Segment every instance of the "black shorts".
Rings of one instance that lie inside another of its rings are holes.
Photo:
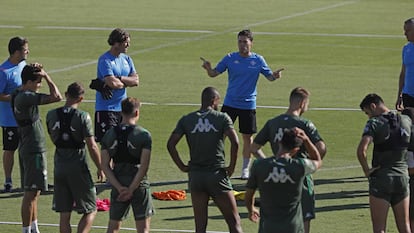
[[[406,107],[414,107],[414,97],[407,94],[402,94],[403,106]]]
[[[2,127],[3,131],[2,130],[3,140],[3,150],[8,151],[14,151],[18,148],[19,142],[19,140],[18,127]]]
[[[227,113],[230,117],[234,123],[237,118],[239,118],[239,132],[243,134],[253,134],[257,132],[256,117],[256,110],[254,109],[249,110],[233,108],[225,105],[223,105],[221,111]]]
[[[122,112],[106,111],[98,111],[96,112],[95,113],[95,138],[96,142],[100,142],[102,138],[109,129],[116,126],[120,123],[122,118],[121,113]]]

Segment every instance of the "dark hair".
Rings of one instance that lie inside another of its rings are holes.
[[[126,115],[130,115],[130,114],[134,113],[134,111],[139,109],[141,105],[140,101],[137,99],[132,97],[128,97],[124,99],[121,104],[122,112],[122,113]]]
[[[309,98],[310,94],[311,93],[304,88],[300,87],[296,87],[291,91],[289,100],[292,102],[293,101],[298,100],[302,101],[308,98]]]
[[[374,93],[372,93],[367,95],[366,95],[362,101],[361,100],[360,106],[361,110],[362,110],[367,107],[368,107],[373,103],[377,105],[382,104],[384,104],[384,102],[382,98],[378,95]]]
[[[301,146],[303,142],[303,140],[298,137],[297,137],[296,133],[294,129],[285,129],[283,135],[281,142],[282,145],[285,149],[290,150]]]
[[[253,33],[248,29],[244,29],[246,30],[243,30],[238,33],[238,37],[241,36],[245,36],[249,38],[251,42],[252,40],[253,42]]]
[[[414,24],[414,18],[410,18],[408,19],[403,23],[406,24]]]
[[[31,63],[33,64],[29,64],[24,67],[21,74],[22,82],[24,84],[28,82],[29,81],[34,81],[42,77],[37,74],[37,73],[41,71],[43,67],[41,64],[37,63]]]
[[[10,55],[14,54],[17,50],[18,51],[22,50],[24,45],[28,43],[28,40],[26,38],[20,37],[14,37],[10,39],[8,46],[8,50]]]
[[[125,30],[120,28],[116,28],[111,32],[107,41],[110,46],[111,44],[111,46],[118,42],[123,43],[121,42],[125,42],[129,37],[130,39],[130,34]]]
[[[82,96],[86,92],[81,84],[82,83],[75,82],[71,84],[68,87],[66,92],[67,96],[71,98],[76,99]]]
[[[206,87],[202,92],[201,99],[202,103],[206,104],[210,104],[212,100],[219,96],[218,90],[216,88],[212,87]]]

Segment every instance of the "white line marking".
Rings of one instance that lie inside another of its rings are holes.
[[[24,28],[23,26],[13,25],[0,25],[0,28],[15,28],[19,29]]]
[[[323,11],[332,9],[340,7],[358,2],[359,1],[348,1],[350,2],[345,2],[332,5],[324,6],[326,7],[316,8],[311,10],[293,14],[291,15],[285,16],[271,20],[268,20],[256,23],[250,24],[247,25],[247,28],[254,26],[257,26],[265,24],[277,22],[293,18],[310,14]]]
[[[125,30],[130,31],[154,32],[161,32],[182,33],[212,33],[212,31],[202,30],[190,30],[170,29],[165,29],[145,28],[124,28]],[[39,26],[35,28],[42,29],[52,29],[73,30],[80,30],[99,31],[109,31],[113,30],[113,28],[99,27],[84,27],[64,26]]]
[[[131,55],[140,54],[160,49],[168,47],[172,47],[176,46],[190,42],[197,41],[202,39],[219,35],[235,31],[239,31],[240,27],[235,27],[219,32],[214,32],[191,38],[180,40],[182,41],[168,43],[149,48],[128,54]],[[339,7],[350,4],[356,3],[358,1],[350,1],[348,2],[340,3],[319,8],[314,9],[307,11],[302,12],[293,14],[288,16],[285,16],[270,20],[267,20],[251,24],[246,25],[247,28],[254,26],[257,26],[269,23],[272,23],[297,17],[307,15],[313,13],[331,9]],[[79,64],[60,69],[53,70],[47,71],[50,73],[56,73],[86,66],[98,63],[95,61],[91,61],[81,64]]]
[[[349,37],[368,38],[395,38],[399,39],[404,38],[406,37],[402,35],[385,35],[365,34],[338,34],[318,33],[305,33],[285,32],[254,32],[254,34],[269,35],[285,35],[304,36],[312,36],[331,37]]]
[[[171,106],[200,106],[200,104],[196,103],[157,103],[147,102],[143,102],[140,104],[147,105],[152,105]],[[315,107],[313,108],[309,108],[309,110],[324,111],[362,111],[358,108],[327,108],[329,107],[319,108]],[[278,109],[286,109],[289,107],[285,106],[265,106],[257,105],[257,108],[261,108]],[[95,100],[84,100],[81,102],[90,103],[95,103]]]

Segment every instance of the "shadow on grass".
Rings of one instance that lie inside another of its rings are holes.
[[[346,191],[343,191],[327,193],[316,193],[316,200],[338,199],[351,198],[366,197],[369,195],[368,190],[350,190]]]
[[[174,181],[167,181],[151,182],[151,187],[165,186],[172,185],[180,184],[184,184],[188,182],[188,180],[178,180]],[[96,183],[95,186],[97,190],[97,194],[99,194],[106,190],[110,190],[111,188],[111,186],[105,183]],[[187,192],[189,191],[187,190],[186,190]]]
[[[367,182],[367,178],[362,176],[358,176],[360,177],[350,177],[344,178],[326,179],[315,179],[314,182],[315,185],[335,184],[348,183],[356,183]]]
[[[323,212],[336,211],[345,210],[362,209],[368,209],[370,208],[368,203],[356,203],[356,204],[338,205],[334,205],[322,207],[318,207],[314,210],[317,212]]]

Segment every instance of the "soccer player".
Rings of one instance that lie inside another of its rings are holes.
[[[414,107],[414,18],[410,18],[404,22],[404,33],[407,39],[408,43],[403,47],[402,54],[402,65],[399,77],[399,83],[397,97],[396,105],[396,109],[400,111],[405,107]]]
[[[152,142],[150,132],[137,124],[140,114],[140,102],[135,98],[129,97],[122,101],[122,120],[119,125],[110,129],[104,136],[101,141],[102,149],[101,153],[102,159],[102,168],[112,186],[111,196],[110,217],[108,225],[107,233],[119,232],[122,222],[126,217],[131,206],[133,210],[137,232],[142,233],[149,233],[151,216],[154,214],[154,209],[150,189],[150,184],[147,178],[147,172],[149,168],[151,154]],[[109,163],[113,160],[113,166]]]
[[[411,142],[410,144],[407,153],[407,162],[409,177],[410,177],[409,182],[410,189],[409,214],[411,232],[414,232],[414,144],[413,146]],[[405,107],[404,109],[401,113],[406,115],[409,116],[413,123],[414,119],[414,108],[409,107]],[[414,126],[412,123],[411,130],[411,134],[410,143],[414,138],[413,139],[414,130]]]
[[[13,187],[12,176],[12,171],[14,163],[14,152],[18,149],[19,139],[17,124],[10,104],[11,100],[11,93],[22,84],[21,77],[21,72],[26,63],[29,52],[28,40],[21,37],[14,37],[10,39],[8,46],[9,58],[4,63],[0,65],[0,125],[3,129],[2,133],[3,137],[3,165],[5,177],[4,192],[11,192]],[[20,166],[21,172],[21,188],[23,188],[23,182],[22,169]]]
[[[246,185],[247,188],[245,196],[245,200],[249,215],[249,219],[254,222],[258,222],[260,217],[259,232],[264,233],[297,233],[304,232],[304,224],[302,215],[301,200],[303,181],[307,175],[313,173],[322,166],[322,160],[318,150],[303,130],[296,128],[284,130],[282,138],[278,142],[280,145],[277,154],[271,157],[257,160],[253,163],[250,176]],[[260,213],[254,206],[254,195],[257,188],[260,193],[260,200],[261,204]],[[309,159],[296,156],[302,145],[302,142],[309,156]]]
[[[373,232],[386,232],[387,215],[390,205],[393,211],[399,233],[410,233],[409,210],[409,183],[408,168],[406,160],[408,146],[410,142],[411,126],[411,121],[408,116],[399,114],[388,109],[384,103],[381,97],[376,94],[369,94],[360,102],[360,108],[369,118],[364,128],[363,134],[357,149],[357,157],[364,173],[369,180],[369,200]],[[367,151],[370,144],[374,143],[374,147],[372,157],[372,165],[370,169],[367,160]]]
[[[109,50],[99,57],[97,67],[97,78],[96,82],[102,84],[91,88],[97,89],[96,95],[95,116],[95,133],[96,141],[99,142],[107,130],[112,127],[118,125],[121,119],[121,101],[127,97],[127,87],[139,86],[139,78],[134,65],[132,58],[126,54],[130,44],[130,35],[125,29],[116,28],[111,32],[107,41],[110,46],[111,46]]]
[[[196,231],[196,233],[206,233],[208,214],[208,203],[211,196],[222,213],[231,233],[238,233],[242,232],[241,225],[233,190],[229,177],[233,174],[236,164],[238,148],[238,139],[237,134],[233,127],[233,123],[228,115],[217,111],[220,98],[218,91],[212,87],[208,87],[203,90],[201,98],[201,106],[199,110],[188,114],[182,117],[177,124],[167,143],[167,147],[171,157],[180,170],[189,173],[189,188],[191,195]],[[190,160],[188,164],[184,164],[177,150],[176,146],[185,134],[190,150]],[[224,136],[228,137],[230,141],[230,164],[226,168],[224,154]]]
[[[261,149],[262,146],[269,142],[272,150],[273,154],[277,154],[279,150],[280,145],[279,143],[282,138],[284,133],[284,129],[287,129],[297,127],[303,130],[318,150],[321,157],[323,158],[326,153],[326,146],[317,129],[313,123],[308,119],[302,117],[302,114],[307,111],[309,103],[310,92],[301,87],[296,87],[291,91],[289,99],[289,108],[285,113],[267,121],[263,128],[259,132],[256,136],[252,145],[252,153],[259,158],[264,158],[266,157]],[[315,218],[315,197],[313,180],[311,175],[308,175],[304,180],[303,186],[304,190],[302,193],[302,210],[305,229],[306,233],[310,232],[310,221]],[[302,147],[297,156],[305,158],[308,157],[304,147]]]
[[[51,110],[47,113],[46,120],[49,135],[56,147],[54,159],[54,186],[53,209],[60,214],[60,233],[68,233],[72,232],[70,222],[72,209],[76,211],[80,214],[83,214],[79,221],[78,225],[77,232],[89,232],[97,212],[96,203],[96,191],[86,158],[87,154],[85,144],[87,145],[89,153],[97,169],[98,180],[102,181],[103,177],[103,172],[100,167],[101,160],[100,155],[100,151],[94,139],[92,121],[88,113],[78,109],[79,104],[83,101],[84,89],[80,83],[75,82],[69,85],[65,93],[66,101],[65,106]]]
[[[270,82],[280,78],[282,69],[279,69],[273,72],[268,66],[266,62],[262,56],[251,51],[253,43],[253,33],[249,30],[243,30],[238,33],[238,47],[239,51],[227,54],[217,65],[213,70],[210,62],[203,59],[202,67],[207,71],[208,76],[213,78],[228,70],[228,85],[223,105],[221,111],[227,113],[231,118],[234,123],[237,118],[239,119],[239,130],[242,135],[243,145],[243,161],[241,179],[247,179],[249,175],[249,166],[251,158],[250,148],[252,143],[252,135],[257,132],[256,119],[256,106],[257,82],[260,74],[263,74]]]
[[[41,191],[47,191],[46,148],[46,141],[44,131],[39,112],[38,105],[48,104],[60,101],[62,98],[61,94],[49,75],[46,73],[41,64],[35,63],[24,66],[21,74],[22,80],[22,86],[14,91],[12,95],[12,107],[18,127],[20,140],[19,149],[19,155],[22,159],[24,174],[24,191],[21,209],[21,213],[23,229],[23,233],[39,233],[37,222],[37,203]],[[45,80],[49,88],[49,94],[38,93],[41,86],[42,80]]]

